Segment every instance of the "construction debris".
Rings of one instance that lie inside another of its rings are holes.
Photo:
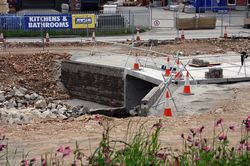
[[[21,86],[34,91],[46,97],[51,97],[54,99],[66,99],[70,97],[65,90],[60,86],[60,82],[59,78],[60,74],[60,60],[69,59],[70,55],[65,53],[53,53],[45,52],[47,53],[23,54],[0,54],[0,85],[7,88],[18,86]]]
[[[249,39],[237,38],[232,39],[228,38],[227,39],[221,38],[219,39],[186,39],[185,42],[182,42],[174,40],[151,40],[143,42],[141,41],[137,44],[138,46],[147,48],[148,47],[152,45],[153,47],[154,45],[153,50],[161,52],[163,52],[166,54],[175,54],[177,51],[182,50],[183,52],[183,56],[203,55],[204,54],[222,54],[233,51],[234,52],[250,51],[250,43],[249,45],[250,40]]]
[[[212,78],[223,78],[223,69],[221,68],[211,68],[211,70],[210,68],[208,72],[205,72],[205,78],[209,79]]]
[[[192,60],[192,61],[189,65],[189,66],[194,67],[203,67],[214,66],[221,65],[221,63],[211,63],[207,61],[201,59],[195,58],[193,59]]]
[[[209,62],[201,59],[195,58],[193,59],[192,60],[192,64],[193,64],[201,66],[208,66],[209,64]]]
[[[71,117],[78,117],[88,113],[89,109],[83,106],[78,106],[72,107],[66,104],[64,104],[60,101],[53,101],[53,99],[42,96],[31,90],[29,90],[23,87],[15,87],[11,88],[1,88],[0,95],[0,123],[18,124],[31,123],[43,119],[63,119]]]

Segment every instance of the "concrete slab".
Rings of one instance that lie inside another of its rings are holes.
[[[147,67],[141,67],[141,70],[137,71],[131,70],[134,62],[135,62],[135,56],[129,56],[125,54],[103,53],[98,53],[93,56],[89,56],[87,52],[78,52],[77,54],[73,54],[71,60],[84,62],[97,64],[101,64],[119,67],[123,67],[127,69],[127,73],[129,74],[145,80],[146,78],[150,82],[154,83],[159,85],[163,79],[162,74],[165,72],[159,68],[164,64],[165,57],[156,57],[152,59],[143,56],[139,57],[141,64]],[[250,63],[247,58],[245,64],[246,74],[243,67],[239,73],[240,65],[240,55],[235,53],[228,53],[230,54],[207,55],[199,56],[199,58],[212,62],[216,62],[221,63],[221,65],[212,67],[206,67],[198,68],[194,67],[186,66],[186,68],[190,73],[191,76],[196,80],[205,83],[205,82],[210,83],[228,82],[237,81],[247,81],[250,76]],[[205,79],[205,72],[212,68],[223,68],[223,79]],[[196,56],[191,56],[189,57],[180,57],[181,62],[185,65],[189,61],[193,59],[191,58],[196,58]],[[156,65],[157,69],[148,68],[147,66],[153,66]],[[174,60],[172,57],[170,62],[174,64]],[[183,68],[183,66],[180,67]]]
[[[217,85],[213,84],[215,85],[201,85],[195,86],[195,85],[191,87],[191,90],[194,95],[188,95],[190,96],[182,95],[183,88],[181,87],[176,90],[173,94],[173,98],[171,98],[170,102],[170,106],[172,110],[174,116],[184,116],[203,113],[206,111],[211,111],[211,105],[215,106],[220,102],[233,99],[234,93],[234,91],[231,85]],[[164,97],[166,96],[163,96],[160,101],[160,103],[156,108],[150,109],[150,115],[159,116],[163,116],[164,104]],[[250,83],[243,85],[248,87]],[[174,101],[176,105],[176,107],[175,108]]]
[[[186,115],[196,113],[201,113],[205,111],[208,111],[211,105],[221,100],[231,99],[234,92],[230,86],[231,85],[192,85],[192,92],[195,94],[191,96],[184,96],[180,94],[183,90],[183,78],[181,83],[177,85],[172,84],[169,88],[170,92],[174,96],[172,100],[177,102],[176,107],[174,105],[174,101],[171,105],[171,108],[175,109],[174,116]],[[153,58],[153,60],[147,57],[139,57],[140,61],[144,67],[141,67],[141,70],[136,71],[131,69],[135,61],[135,57],[122,54],[119,55],[110,53],[108,55],[102,54],[97,54],[94,56],[88,56],[86,52],[82,53],[72,56],[72,60],[85,62],[92,63],[102,64],[114,66],[125,67],[125,73],[138,78],[149,82],[155,84],[160,84],[163,80],[162,74],[165,72],[159,68],[164,64],[165,57],[157,57]],[[214,67],[197,68],[193,67],[187,66],[186,67],[190,74],[194,79],[193,81],[195,81],[201,84],[207,84],[230,83],[246,81],[250,81],[250,63],[247,58],[245,65],[246,73],[245,73],[243,68],[239,73],[240,65],[240,55],[235,53],[222,54],[214,55],[206,55],[198,56],[200,58],[212,62],[217,62],[221,63],[218,67],[223,69],[223,78],[217,79],[205,79],[205,74],[209,69]],[[154,105],[150,110],[149,114],[152,115],[161,116],[163,115],[165,96],[166,91],[164,91],[157,102],[155,102],[159,105]],[[197,56],[191,56],[189,57],[180,57],[181,62],[185,65],[189,61],[193,58]],[[144,66],[154,66],[155,64],[158,69],[153,69]],[[175,59],[171,58],[171,62],[173,63]],[[180,67],[183,69],[183,66]],[[185,76],[185,70],[184,73]]]

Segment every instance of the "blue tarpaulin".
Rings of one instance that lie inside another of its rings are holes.
[[[50,29],[60,30],[63,29],[72,29],[72,19],[71,15],[67,14],[49,15],[29,15],[21,16],[15,15],[8,14],[4,15],[0,15],[0,29],[17,30],[31,30]]]
[[[24,24],[25,22],[23,17],[21,16],[19,16],[7,14],[8,15],[0,15],[0,28],[3,29],[10,29],[15,30],[22,29],[24,28]]]
[[[207,10],[218,11],[223,10],[223,11],[227,10],[227,0],[190,0],[190,3],[196,8],[196,12],[203,12]]]

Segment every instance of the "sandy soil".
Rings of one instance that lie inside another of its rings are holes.
[[[111,133],[111,138],[114,139],[124,140],[124,138],[130,136],[126,134],[128,124],[131,123],[132,129],[131,127],[130,132],[137,131],[140,124],[145,123],[146,128],[149,130],[159,119],[163,119],[164,126],[160,138],[161,143],[163,147],[170,147],[174,149],[181,149],[182,141],[180,135],[183,133],[188,134],[191,127],[196,129],[204,125],[205,127],[205,135],[211,138],[215,119],[224,118],[225,126],[234,125],[236,126],[236,131],[228,133],[232,146],[236,146],[240,138],[240,124],[244,118],[250,115],[250,103],[248,102],[250,99],[249,93],[250,91],[249,84],[245,83],[244,85],[236,86],[235,84],[235,93],[232,98],[214,103],[209,111],[199,115],[192,115],[184,117],[174,117],[170,118],[160,117],[134,117],[122,119],[111,118],[109,117],[104,117],[104,123],[108,122],[110,126],[114,126]],[[35,124],[21,125],[3,125],[0,127],[2,132],[9,138],[11,147],[12,150],[16,148],[25,150],[25,152],[30,151],[30,156],[35,157],[39,156],[42,153],[53,151],[58,147],[62,145],[64,146],[68,145],[74,147],[75,140],[79,142],[83,150],[87,154],[93,152],[98,145],[102,135],[103,129],[98,123],[93,116],[83,116],[76,119],[70,119],[62,121],[47,121]],[[18,155],[22,154],[21,150]]]
[[[240,138],[240,124],[243,119],[250,115],[250,88],[248,82],[243,86],[239,85],[234,87],[234,94],[229,98],[221,100],[216,100],[216,103],[212,103],[209,110],[199,115],[190,115],[179,117],[173,117],[169,118],[161,117],[135,117],[120,119],[105,117],[105,123],[107,122],[114,127],[111,133],[112,139],[123,139],[127,137],[126,133],[128,124],[131,123],[133,127],[130,131],[137,130],[141,123],[145,123],[146,128],[150,130],[150,129],[159,119],[163,119],[164,127],[160,139],[161,143],[163,147],[170,147],[174,149],[181,149],[182,141],[180,135],[183,133],[187,134],[190,128],[197,128],[203,125],[205,126],[205,134],[210,138],[213,130],[214,122],[217,118],[223,117],[225,125],[236,125],[236,132],[229,132],[229,139],[232,140],[232,145],[235,146]],[[76,119],[69,119],[61,121],[48,121],[24,125],[8,125],[4,124],[0,125],[0,131],[9,138],[9,145],[11,152],[18,148],[17,158],[21,158],[22,154],[28,152],[30,157],[39,157],[46,152],[54,152],[56,148],[62,145],[64,146],[68,145],[74,147],[75,141],[79,142],[82,149],[88,155],[93,152],[98,145],[102,135],[103,129],[98,123],[93,116],[89,116],[85,115]],[[154,49],[163,51],[166,53],[171,53],[176,50],[181,50],[185,52],[185,54],[192,54],[198,51],[208,54],[208,53],[212,53],[211,50],[224,51],[228,50],[235,51],[239,51],[243,49],[248,49],[249,45],[249,41],[247,40],[241,46],[240,41],[234,44],[238,48],[232,49],[230,44],[226,49],[227,43],[220,42],[216,43],[204,43],[200,45],[196,43],[182,43],[175,45],[156,46]],[[81,47],[66,46],[62,47],[51,47],[48,49],[52,52],[64,53],[74,50],[88,50],[92,48],[91,46]],[[34,48],[13,48],[7,51],[11,51],[14,56],[14,52],[31,53],[41,51],[42,48],[32,47]],[[102,50],[106,49],[107,51],[111,49],[123,53],[129,51],[124,48],[116,48],[108,46],[103,46],[98,48]],[[7,69],[12,69],[7,71],[11,71],[11,73],[4,73],[5,76],[18,74],[15,72],[13,67],[6,66]],[[6,53],[1,53],[0,58],[5,59],[7,58],[12,59]],[[5,79],[1,80],[2,86],[5,80],[6,81]],[[13,64],[11,60],[10,62],[11,66]],[[213,94],[217,96],[221,94]]]
[[[172,41],[165,43],[153,45],[152,50],[157,51],[168,54],[173,54],[178,51],[182,51],[186,55],[208,54],[225,53],[230,51],[237,52],[246,51],[250,51],[250,39],[205,39],[207,40],[200,39],[194,40],[190,40],[180,41]],[[45,51],[68,52],[71,50],[89,50],[93,49],[94,43],[86,43],[74,42],[72,43],[52,43],[44,47],[39,43],[7,43],[5,51],[8,52],[20,52],[20,51],[24,52]],[[124,43],[116,44],[112,45],[107,43],[97,43],[98,47],[97,51],[109,51],[123,53],[128,53],[128,47],[124,46],[121,46],[121,44],[128,45],[126,44],[131,44],[131,41],[123,42]],[[144,44],[140,45],[139,47],[148,49],[150,47]],[[145,52],[135,51],[134,54],[139,52],[143,55],[146,54]]]

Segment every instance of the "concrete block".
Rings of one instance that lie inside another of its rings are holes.
[[[160,96],[164,89],[164,82],[162,82],[159,86],[155,87],[141,100],[140,115],[145,116],[147,115],[149,110],[158,100]]]

